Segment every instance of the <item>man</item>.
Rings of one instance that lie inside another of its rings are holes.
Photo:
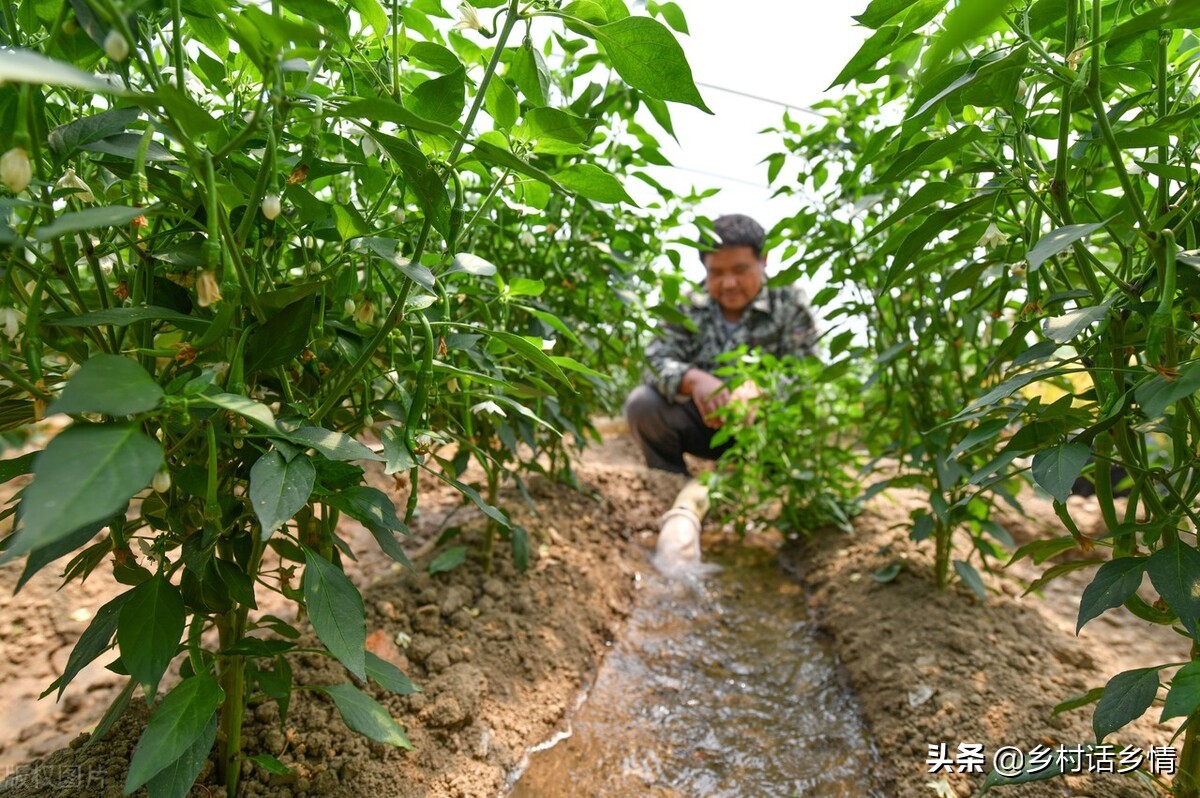
[[[715,460],[729,444],[714,448],[711,440],[721,423],[714,413],[734,399],[752,399],[757,393],[753,385],[730,391],[714,373],[718,356],[742,345],[759,348],[777,357],[812,355],[815,336],[814,321],[798,290],[791,286],[766,288],[764,230],[756,221],[744,215],[727,215],[714,220],[715,240],[699,254],[706,270],[705,286],[707,295],[697,295],[683,311],[695,326],[694,332],[681,325],[666,324],[660,336],[647,347],[647,383],[633,390],[624,408],[628,424],[650,467],[687,474],[683,453]]]

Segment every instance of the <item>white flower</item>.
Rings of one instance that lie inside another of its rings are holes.
[[[478,31],[483,30],[483,25],[479,17],[477,9],[468,2],[462,2],[459,6],[459,18],[454,27],[460,30],[465,30],[469,29]]]
[[[222,297],[219,285],[215,277],[211,271],[203,270],[198,277],[196,284],[199,307],[208,307],[220,301]]]
[[[151,484],[154,491],[158,493],[164,493],[168,491],[171,485],[171,477],[168,470],[164,469],[157,472],[154,476]]]
[[[526,249],[533,249],[537,243],[535,236],[530,232],[526,230],[522,230],[519,234],[518,239],[520,245]]]
[[[19,332],[19,325],[24,321],[25,315],[20,311],[12,307],[0,309],[0,328],[3,332],[4,336],[10,340],[15,340]]]
[[[347,298],[344,302],[343,309],[346,316],[353,316],[356,309],[356,304],[352,298]]]
[[[128,56],[130,49],[129,44],[120,32],[114,29],[109,31],[103,43],[103,49],[110,60],[117,62],[124,61]]]
[[[364,135],[361,140],[361,146],[365,157],[369,158],[373,156],[377,153],[379,148],[377,143],[371,135]]]
[[[55,184],[56,189],[73,189],[71,196],[76,198],[83,202],[90,203],[94,202],[95,198],[90,188],[85,181],[78,177],[73,168],[68,167],[66,171]]]
[[[357,308],[352,315],[355,320],[366,325],[371,325],[375,318],[376,314],[376,308],[371,299],[365,299]]]
[[[491,400],[487,400],[471,406],[470,410],[474,413],[487,413],[501,417],[505,417],[506,415],[503,409],[495,402]]]
[[[977,242],[977,246],[985,248],[992,248],[1006,244],[1008,240],[1008,236],[999,230],[995,223],[991,221],[984,233]]]
[[[14,194],[19,194],[28,186],[32,178],[32,168],[28,155],[24,149],[16,147],[4,153],[0,158],[0,182],[4,183]]]
[[[406,211],[401,208],[395,209],[394,216],[393,216],[395,224],[399,225],[403,225],[406,220]]]
[[[281,209],[281,201],[277,194],[272,193],[264,196],[261,207],[263,215],[269,220],[274,220],[280,215]]]

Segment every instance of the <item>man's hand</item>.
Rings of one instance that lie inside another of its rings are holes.
[[[762,395],[755,382],[749,381],[741,384],[731,392],[720,379],[709,373],[698,369],[690,369],[684,376],[681,387],[683,393],[691,396],[706,425],[715,429],[721,427],[723,422],[716,414],[718,410],[733,401],[742,401],[751,404]],[[752,407],[749,414],[749,420],[753,422],[754,412]]]
[[[719,428],[723,422],[715,415],[717,410],[729,402],[731,395],[720,379],[709,373],[699,369],[690,369],[684,375],[681,385],[681,392],[691,396],[705,424],[711,428]]]

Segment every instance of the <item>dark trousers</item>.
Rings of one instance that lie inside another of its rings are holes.
[[[688,473],[683,457],[684,452],[706,459],[715,460],[732,444],[727,443],[715,448],[711,445],[715,430],[706,426],[694,402],[675,403],[667,400],[656,389],[642,384],[630,394],[625,404],[625,416],[632,435],[642,450],[649,467],[684,474]]]

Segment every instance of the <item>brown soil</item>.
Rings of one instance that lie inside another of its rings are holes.
[[[246,794],[261,796],[497,796],[530,747],[555,734],[629,610],[635,575],[646,568],[657,520],[681,484],[679,478],[642,469],[628,440],[618,437],[587,454],[577,470],[584,493],[536,480],[529,485],[536,513],[515,490],[502,496],[506,510],[531,532],[534,561],[527,575],[516,574],[503,552],[491,577],[473,563],[439,575],[406,572],[383,557],[366,531],[348,526],[343,530],[359,559],[347,569],[365,593],[371,648],[400,666],[424,692],[407,697],[371,690],[406,729],[417,750],[410,752],[369,743],[346,729],[330,702],[312,691],[299,691],[283,724],[273,702],[254,706],[246,732],[247,753],[271,753],[293,769],[291,776],[274,776],[246,763]],[[886,796],[934,796],[925,762],[929,744],[983,743],[989,753],[1000,745],[1079,743],[1091,739],[1089,709],[1052,717],[1050,708],[1128,668],[1187,658],[1182,639],[1116,612],[1108,613],[1075,638],[1073,605],[1093,571],[1076,572],[1048,590],[1050,601],[1021,597],[1016,578],[1029,580],[1042,569],[1023,566],[1000,578],[986,577],[994,592],[983,605],[962,589],[939,594],[930,584],[930,552],[909,542],[900,527],[916,497],[902,493],[878,499],[856,524],[856,536],[824,535],[785,553],[785,561],[804,576],[819,623],[830,635],[883,760],[877,778]],[[62,670],[66,657],[94,611],[121,587],[101,573],[60,590],[51,565],[15,596],[0,596],[0,675],[9,690],[0,735],[0,776],[13,774],[0,791],[15,796],[118,796],[146,711],[139,701],[106,739],[86,748],[80,730],[93,726],[124,681],[98,665],[79,675],[59,704],[34,699]],[[1006,797],[1154,795],[1151,789],[1114,775],[1005,789]],[[458,502],[448,488],[424,492],[417,541],[434,536]],[[345,670],[323,658],[301,656],[292,664],[299,684],[346,682]],[[1018,541],[1060,534],[1048,509],[1031,500],[1032,521],[1014,519],[1007,525]],[[1145,719],[1109,739],[1121,745],[1166,745],[1171,731]],[[470,507],[452,515],[468,541],[482,528],[482,515]],[[958,796],[968,796],[982,777],[954,773],[947,778]],[[895,560],[905,565],[896,580],[881,585],[870,574]],[[20,569],[12,564],[0,570],[6,585],[14,584]],[[373,471],[378,487],[391,487],[391,479]],[[224,793],[212,786],[193,795]]]

